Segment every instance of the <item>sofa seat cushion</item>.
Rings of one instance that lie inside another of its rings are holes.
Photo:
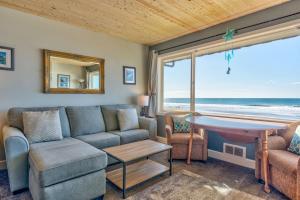
[[[120,145],[120,136],[110,133],[102,132],[100,133],[92,134],[88,135],[84,135],[76,137],[76,139],[82,140],[82,141],[87,143],[99,149],[107,148],[108,147]]]
[[[173,144],[187,144],[189,143],[190,135],[191,134],[185,133],[176,133],[172,134],[172,135],[170,143]],[[198,134],[194,133],[193,136],[193,144],[204,144],[204,140],[202,136]]]
[[[300,158],[300,156],[293,153],[289,152],[285,150],[269,150],[269,161],[271,165],[281,170],[283,170],[287,172],[287,173],[294,174],[295,174],[296,177],[297,172],[298,162]]]
[[[119,136],[120,136],[121,142],[121,144],[125,144],[137,141],[146,140],[144,139],[149,139],[149,131],[144,129],[132,129],[134,130],[122,131],[111,131],[111,133],[115,134]]]
[[[29,154],[29,159],[30,167],[36,180],[41,187],[45,187],[51,185],[71,179],[80,176],[100,170],[107,166],[107,157],[106,153],[88,144],[76,139],[72,138],[67,138],[60,141],[56,141],[41,143],[31,144]]]

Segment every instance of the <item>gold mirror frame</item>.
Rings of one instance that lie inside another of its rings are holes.
[[[103,94],[105,93],[104,84],[104,64],[105,60],[104,59],[86,56],[79,55],[68,53],[56,51],[48,50],[43,50],[44,68],[44,92],[46,93],[67,94]],[[51,88],[50,85],[50,71],[51,73],[50,58],[52,56],[64,58],[71,59],[83,62],[94,62],[99,63],[99,77],[100,75],[99,82],[99,89],[91,89],[59,88]]]

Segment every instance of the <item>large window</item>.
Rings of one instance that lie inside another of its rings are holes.
[[[300,36],[284,39],[271,41],[250,46],[237,48],[233,59],[230,65],[231,69],[231,73],[226,75],[227,65],[224,56],[224,52],[213,53],[206,55],[193,55],[195,65],[191,66],[192,61],[191,58],[163,63],[163,110],[193,110],[205,113],[225,114],[237,114],[281,118],[300,118]]]
[[[163,86],[164,100],[163,105],[165,110],[190,110],[191,92],[190,94],[191,88],[191,57],[184,57],[177,60],[168,60],[163,63],[163,75],[164,88]]]

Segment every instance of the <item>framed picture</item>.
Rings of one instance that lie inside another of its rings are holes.
[[[0,45],[0,69],[5,70],[15,71],[14,70],[14,50],[13,48],[5,47],[1,47]]]
[[[60,88],[70,88],[70,75],[58,74],[57,77],[57,87]]]
[[[136,69],[135,67],[123,66],[123,83],[126,84],[131,85],[135,85],[136,83]]]

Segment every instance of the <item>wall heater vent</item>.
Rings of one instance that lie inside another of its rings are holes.
[[[223,151],[224,153],[239,157],[246,158],[246,147],[236,145],[225,143],[223,145]]]

